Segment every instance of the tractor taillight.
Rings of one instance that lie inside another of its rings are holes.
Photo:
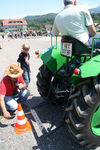
[[[66,41],[62,40],[60,41],[63,43]]]
[[[76,68],[74,70],[74,74],[76,75],[80,75],[80,69]]]

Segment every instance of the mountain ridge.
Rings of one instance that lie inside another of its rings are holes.
[[[38,15],[33,15],[24,17],[23,19],[27,19],[25,20],[30,19],[38,19],[48,17],[49,18],[53,18],[51,17],[55,18],[57,14],[58,13],[46,13],[48,14]]]
[[[100,6],[98,6],[98,7],[90,9],[89,9],[91,13],[100,13]]]
[[[55,18],[58,13],[46,13],[48,14],[38,15],[29,15],[23,18],[24,19],[28,20],[29,18],[29,20],[34,19],[38,19],[47,17],[50,18]],[[100,13],[100,6],[97,6],[99,7],[89,9],[91,13]]]

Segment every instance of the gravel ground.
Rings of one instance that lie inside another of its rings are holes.
[[[32,126],[32,130],[27,132],[20,135],[16,134],[12,125],[16,122],[17,118],[9,119],[0,118],[0,150],[66,150],[64,149],[71,150],[87,150],[89,149],[83,147],[78,144],[72,139],[67,131],[67,126],[65,125],[54,132],[52,133],[48,136],[43,135],[39,129],[31,114],[26,114],[26,117],[30,122]],[[39,94],[37,90],[36,83],[36,77],[38,70],[42,63],[42,61],[35,56],[35,51],[38,50],[43,51],[47,49],[50,45],[50,37],[36,37],[32,39],[13,39],[7,40],[9,39],[0,40],[4,48],[0,50],[0,79],[4,76],[4,72],[6,67],[13,63],[17,63],[16,61],[20,52],[21,48],[21,45],[25,42],[29,43],[31,47],[30,53],[31,57],[30,63],[31,67],[31,78],[30,89],[33,94],[34,95],[29,97],[28,101],[31,105],[31,107],[33,107],[43,102],[45,102],[44,101]],[[35,109],[41,120],[46,130],[50,131],[49,132],[53,130],[61,124],[61,120],[63,113],[63,107],[45,103],[42,106]],[[24,109],[23,107],[23,109],[25,113],[29,112],[29,109]],[[97,150],[100,150],[100,148],[97,148]],[[55,39],[54,42],[55,44]]]

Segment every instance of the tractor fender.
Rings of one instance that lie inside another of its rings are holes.
[[[98,76],[100,73],[100,55],[98,55],[94,57],[93,58],[86,62],[80,67],[81,73],[81,78],[84,78]]]
[[[65,62],[66,62],[66,58],[63,56],[61,56],[61,45],[60,44],[58,45],[52,46],[45,51],[46,52],[40,53],[39,54],[39,55],[44,64],[47,66],[49,70],[53,73],[60,69]]]
[[[80,66],[79,70],[80,68],[80,75],[76,76],[78,75],[73,74],[71,78],[71,82],[74,84],[76,84],[85,79],[85,78],[94,77],[98,76],[100,73],[100,55],[98,55],[92,58],[88,61],[86,62],[81,66]]]

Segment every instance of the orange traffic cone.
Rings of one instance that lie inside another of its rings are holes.
[[[32,130],[32,128],[29,122],[25,116],[24,112],[23,112],[21,104],[18,104],[17,115],[17,122],[18,123],[14,124],[13,128],[14,127],[16,134],[21,134],[27,131]]]

